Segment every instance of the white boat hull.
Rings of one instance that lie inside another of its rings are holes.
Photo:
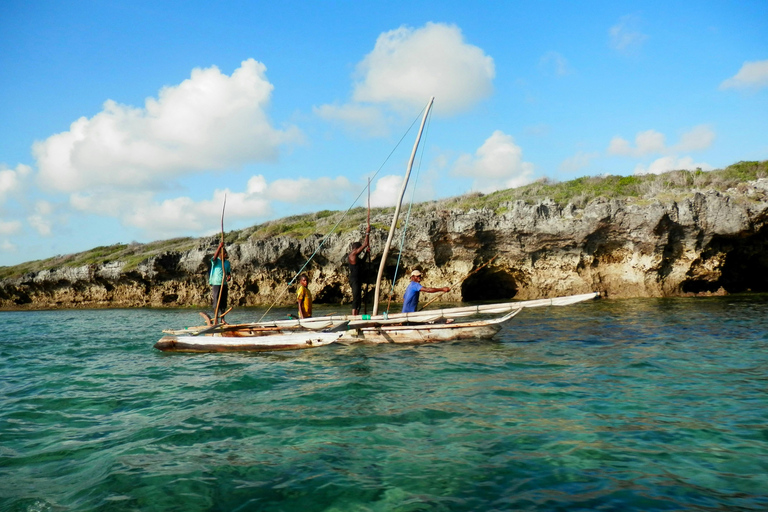
[[[342,343],[371,343],[375,344],[390,343],[412,344],[441,342],[468,339],[488,339],[492,337],[501,329],[501,325],[479,326],[420,325],[422,326],[409,326],[373,327],[353,330],[346,332],[338,341]]]
[[[342,336],[343,332],[328,333],[307,331],[298,333],[285,333],[266,335],[244,336],[231,336],[209,335],[196,336],[190,335],[171,335],[165,336],[158,341],[154,347],[159,350],[169,352],[255,352],[296,350],[314,348],[328,345],[335,342]]]
[[[469,339],[490,339],[500,330],[503,324],[518,314],[522,309],[517,309],[500,318],[458,323],[450,322],[438,323],[387,325],[375,325],[356,328],[351,328],[344,333],[338,342],[347,343],[361,342],[377,344],[384,343],[397,343],[408,344],[429,343]]]

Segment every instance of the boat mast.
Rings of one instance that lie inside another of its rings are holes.
[[[387,240],[384,247],[376,282],[372,315],[377,315],[380,295],[380,286],[391,242],[393,238],[402,202],[406,189],[412,167],[420,140],[428,114],[435,98],[431,97],[426,107],[419,131],[414,145],[400,193],[389,232]]]

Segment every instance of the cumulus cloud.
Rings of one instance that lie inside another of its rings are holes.
[[[439,98],[435,112],[449,114],[465,110],[491,94],[495,68],[493,59],[485,54],[479,47],[466,43],[461,31],[457,26],[431,22],[419,29],[401,27],[380,35],[372,52],[367,55],[357,67],[358,80],[354,86],[353,97],[355,102],[385,103],[395,108],[411,110],[422,106],[431,95]]]
[[[388,132],[388,124],[383,113],[379,108],[365,105],[353,104],[348,104],[344,105],[323,105],[319,107],[314,107],[313,110],[316,115],[324,120],[338,122],[352,130],[361,130],[369,136],[385,136]]]
[[[280,145],[295,141],[300,137],[297,128],[278,130],[272,126],[265,112],[273,87],[266,79],[264,65],[250,58],[229,76],[221,73],[218,68],[194,69],[190,78],[178,85],[163,88],[156,98],[147,99],[142,109],[107,100],[102,111],[90,119],[83,117],[71,124],[70,130],[33,144],[33,154],[37,160],[40,185],[58,191],[73,192],[104,186],[138,190],[156,188],[162,181],[190,173],[237,168],[245,163],[275,160]]]
[[[607,150],[608,154],[621,156],[640,157],[655,154],[665,154],[683,151],[694,151],[707,149],[711,146],[715,138],[715,133],[709,125],[698,125],[681,135],[679,144],[667,147],[665,135],[655,130],[649,130],[637,133],[634,147],[628,140],[616,135],[611,141]]]
[[[4,240],[0,241],[0,248],[3,252],[8,253],[12,253],[17,251],[17,246],[5,238]]]
[[[433,200],[435,195],[434,183],[439,180],[438,173],[434,170],[426,170],[419,172],[414,168],[409,179],[408,187],[403,200],[403,205],[413,202],[419,202]],[[399,197],[404,179],[404,175],[385,175],[373,182],[370,200],[372,207],[388,207],[395,206]],[[443,157],[438,157],[439,161]]]
[[[699,168],[706,171],[712,170],[713,167],[703,162],[699,163],[695,163],[691,157],[685,157],[681,158],[672,155],[660,158],[654,161],[647,167],[640,164],[634,170],[634,174],[660,174],[674,170],[695,170]]]
[[[9,235],[17,233],[21,230],[22,225],[20,221],[4,221],[0,218],[0,235]]]
[[[356,191],[356,187],[345,177],[340,176],[336,178],[323,177],[316,179],[301,178],[297,179],[280,179],[269,184],[267,188],[269,197],[279,201],[300,204],[322,204],[330,202],[341,203],[352,192]]]
[[[532,182],[534,168],[533,164],[522,160],[522,150],[515,142],[513,137],[497,130],[490,136],[476,152],[474,156],[466,154],[459,157],[452,172],[453,175],[473,178],[472,189],[480,192],[487,193],[502,189],[518,187]]]
[[[396,204],[401,190],[404,177],[396,175],[387,175],[378,179],[371,193],[371,207],[385,207],[392,206]]]
[[[424,106],[432,95],[436,98],[434,110],[436,115],[448,115],[467,110],[492,93],[495,68],[493,59],[485,54],[482,49],[466,42],[458,26],[431,22],[418,29],[403,26],[379,35],[373,50],[357,65],[354,80],[351,105],[338,106],[324,105],[315,109],[316,114],[326,119],[342,120],[353,124],[371,127],[370,123],[381,122],[382,114],[370,109],[387,109],[395,112],[411,114]]]
[[[202,235],[217,231],[225,193],[226,197],[226,218],[231,222],[242,221],[254,222],[273,214],[273,200],[299,205],[340,204],[347,200],[349,192],[354,192],[358,189],[344,177],[311,179],[279,179],[269,183],[261,174],[250,177],[244,192],[228,190],[216,190],[209,199],[197,200],[183,196],[158,201],[152,191],[134,191],[120,192],[104,189],[99,191],[75,193],[70,196],[70,204],[74,210],[90,213],[117,217],[126,225],[138,228],[155,237],[177,236],[181,233]]]
[[[635,138],[635,147],[632,147],[631,143],[624,139],[618,136],[614,137],[609,144],[608,153],[613,155],[630,156],[641,156],[654,153],[660,153],[664,152],[665,144],[665,136],[654,130],[648,130],[643,132],[639,132]]]
[[[759,88],[768,86],[768,60],[762,60],[764,61],[745,62],[737,74],[721,83],[719,88],[722,90],[734,88],[735,89]]]
[[[641,23],[639,17],[632,15],[628,15],[622,17],[618,22],[609,29],[609,46],[613,49],[620,53],[627,54],[631,54],[638,51],[647,38],[647,36],[639,31],[638,26]]]
[[[678,151],[695,151],[707,149],[711,146],[714,141],[716,136],[715,133],[711,127],[707,125],[699,125],[694,127],[689,131],[682,134],[679,143],[673,147],[673,150]]]
[[[178,197],[165,200],[161,202],[149,201],[141,208],[134,209],[125,216],[124,221],[127,225],[137,227],[148,233],[158,236],[175,236],[183,228],[187,232],[202,234],[209,234],[218,230],[218,223],[214,224],[211,219],[219,220],[226,193],[226,217],[228,221],[259,218],[269,214],[271,209],[268,199],[250,194],[234,192],[227,190],[216,190],[211,199],[196,201],[188,197]]]
[[[665,135],[652,129],[636,134],[634,146],[627,140],[617,136],[612,139],[606,152],[610,155],[614,155],[638,158],[654,155],[662,155],[648,166],[639,163],[634,170],[635,174],[658,174],[672,170],[692,170],[699,168],[710,171],[713,167],[704,162],[695,163],[690,156],[681,157],[677,155],[681,152],[698,151],[707,149],[711,146],[716,136],[714,131],[709,125],[698,125],[683,133],[676,145],[667,146]]]
[[[34,213],[27,218],[28,223],[42,236],[50,236],[52,233],[53,220],[51,216],[54,210],[52,205],[49,201],[41,200],[36,202],[34,209]]]
[[[20,164],[14,169],[9,169],[4,165],[0,165],[0,204],[5,201],[7,197],[11,196],[12,194],[20,192],[26,179],[32,172],[31,168],[26,165]]]

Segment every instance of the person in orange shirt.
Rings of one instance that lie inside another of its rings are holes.
[[[312,317],[312,295],[308,288],[308,278],[306,274],[302,274],[299,278],[299,286],[297,292],[298,311],[300,319]]]

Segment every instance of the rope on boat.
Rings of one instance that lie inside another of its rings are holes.
[[[260,323],[276,304],[281,301],[297,278],[307,267],[319,251],[334,233],[339,225],[346,217],[355,206],[365,192],[368,187],[366,185],[342,216],[328,233],[323,238],[318,246],[302,267],[293,277],[281,293],[263,314],[259,320]],[[418,120],[421,115],[421,112],[412,123],[378,169],[369,180],[375,178],[381,171]]]

